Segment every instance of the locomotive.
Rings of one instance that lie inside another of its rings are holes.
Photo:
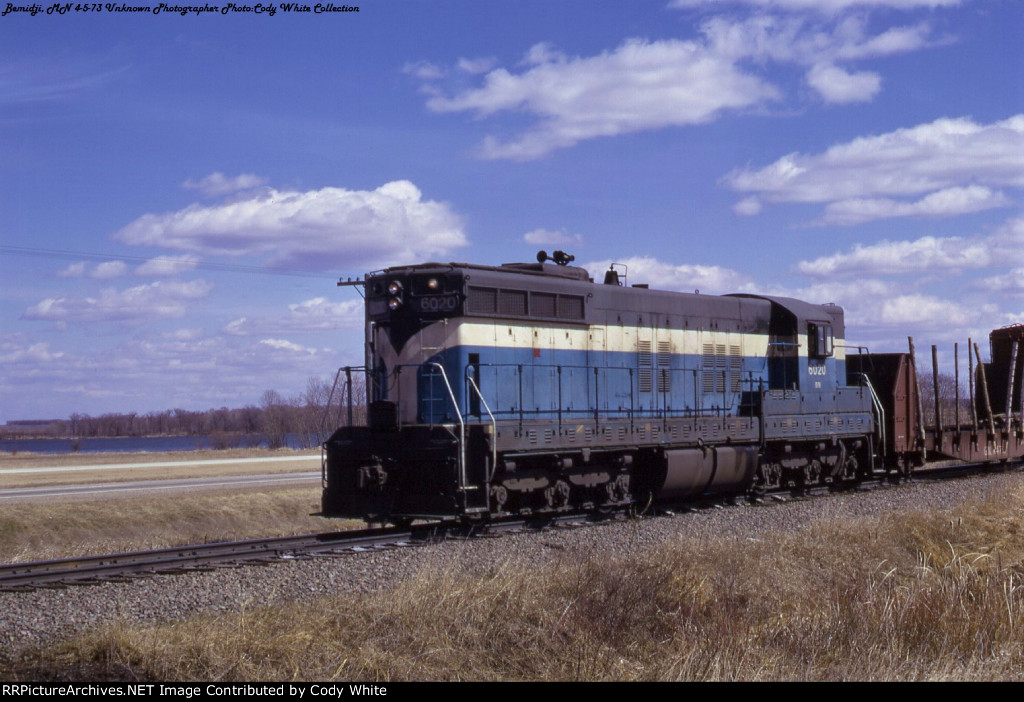
[[[550,257],[542,250],[536,263],[492,265],[425,263],[372,272],[357,282],[365,296],[367,422],[338,428],[324,444],[322,514],[406,525],[416,519],[482,521],[509,515],[536,516],[567,511],[642,508],[659,501],[855,482],[880,470],[902,470],[964,439],[947,431],[945,439],[923,430],[907,434],[907,411],[898,420],[896,406],[911,408],[901,387],[916,382],[912,362],[878,358],[878,369],[866,349],[846,345],[843,308],[784,297],[751,294],[717,295],[660,291],[627,282],[625,267],[613,263],[600,284],[561,250]],[[1024,438],[1008,404],[999,426],[981,427],[985,451],[994,446],[999,460],[1024,454]],[[1019,366],[1016,350],[1022,327],[1012,334],[1014,352],[1009,375]],[[964,441],[977,448],[978,423]]]

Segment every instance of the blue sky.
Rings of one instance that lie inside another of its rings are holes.
[[[611,260],[629,264],[629,281],[666,289],[785,294],[846,307],[849,340],[877,350],[903,349],[908,335],[944,348],[1024,319],[1024,7],[1019,0],[733,0],[585,1],[357,0],[360,12],[247,14],[10,13],[0,19],[0,421],[175,408],[200,409],[257,403],[265,389],[296,396],[311,376],[331,377],[338,366],[361,363],[361,299],[334,281],[386,266],[432,259],[496,263],[532,259],[538,249],[566,248],[597,275]]]

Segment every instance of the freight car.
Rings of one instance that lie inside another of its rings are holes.
[[[495,266],[429,263],[377,271],[356,282],[365,295],[367,416],[365,426],[341,426],[324,444],[323,514],[405,524],[415,519],[485,520],[506,515],[539,515],[571,510],[615,510],[698,496],[751,494],[782,487],[802,488],[851,482],[926,454],[923,431],[899,451],[886,445],[897,375],[885,375],[886,363],[846,344],[843,309],[784,297],[744,294],[719,296],[650,290],[646,285],[627,285],[625,267],[613,265],[598,284],[564,252],[539,253],[537,262]]]

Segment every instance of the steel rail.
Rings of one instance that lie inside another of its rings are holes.
[[[580,514],[566,514],[534,519],[513,519],[470,525],[454,522],[428,522],[408,528],[392,527],[342,531],[197,544],[140,551],[116,553],[0,565],[0,591],[19,591],[43,587],[61,587],[127,580],[135,577],[211,570],[218,567],[264,564],[277,560],[329,554],[334,555],[402,546],[423,545],[454,538],[472,538],[486,533],[537,530],[594,520],[592,516]]]
[[[190,545],[149,550],[0,565],[0,591],[20,591],[43,587],[61,587],[127,580],[134,577],[208,570],[218,567],[252,565],[284,559],[321,555],[337,555],[384,548],[435,543],[451,539],[491,536],[512,532],[534,532],[552,528],[573,528],[625,518],[627,512],[620,510],[605,514],[570,512],[520,517],[469,524],[441,521],[417,524],[409,528],[394,527],[317,533]],[[869,480],[773,490],[758,498],[809,497],[841,490],[867,489],[893,483],[908,483],[960,478],[988,473],[1020,470],[1024,463],[1011,461],[1002,463],[952,464],[917,471],[910,479],[879,473]],[[690,510],[742,500],[742,495],[694,499],[669,505],[658,505],[650,514],[671,514],[673,509]]]
[[[190,545],[142,551],[117,553],[0,565],[0,590],[15,590],[33,587],[95,582],[141,574],[167,573],[204,569],[217,565],[258,562],[322,551],[346,549],[354,550],[397,545],[412,539],[412,533],[409,529],[385,528],[332,532]]]

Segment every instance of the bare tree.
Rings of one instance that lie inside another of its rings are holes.
[[[956,380],[954,376],[946,373],[939,373],[938,377],[939,395],[939,406],[942,417],[942,423],[944,427],[951,427],[956,423],[957,391]],[[923,421],[926,426],[935,426],[935,402],[934,381],[931,374],[918,376],[918,389],[920,393],[923,413]],[[970,416],[970,401],[967,389],[961,384],[959,391],[960,409],[959,416],[961,425],[966,423]]]
[[[300,444],[304,448],[311,448],[319,445],[326,439],[323,420],[330,394],[331,387],[325,380],[317,376],[308,378],[305,392],[292,402],[295,422]]]
[[[261,400],[262,412],[260,424],[262,433],[266,440],[269,448],[274,449],[279,448],[285,445],[286,436],[289,432],[289,412],[285,400],[277,391],[268,390],[263,393]]]

